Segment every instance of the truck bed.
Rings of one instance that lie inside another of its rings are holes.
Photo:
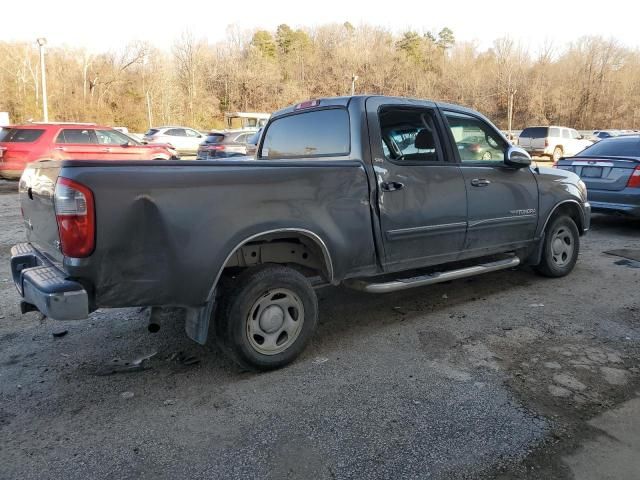
[[[368,179],[363,164],[355,160],[294,162],[288,161],[244,161],[215,162],[191,161],[85,161],[43,162],[32,165],[21,186],[21,201],[26,220],[34,225],[27,238],[72,278],[84,284],[87,291],[92,292],[92,308],[144,305],[200,305],[209,299],[216,276],[235,247],[254,235],[280,228],[284,230],[296,229],[314,231],[325,243],[335,269],[330,280],[336,282],[342,279],[346,272],[363,272],[375,268],[376,258],[372,235],[372,220]],[[74,180],[90,188],[94,195],[96,219],[96,251],[87,258],[64,258],[55,247],[55,217],[53,211],[52,183],[58,175]]]

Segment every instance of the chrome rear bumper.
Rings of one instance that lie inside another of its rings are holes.
[[[57,320],[74,320],[87,318],[89,313],[89,305],[88,294],[82,285],[77,282],[67,279],[65,273],[51,263],[29,243],[21,243],[11,248],[11,270],[14,283],[23,300],[27,305],[23,307],[23,311],[33,310],[32,306],[48,317]]]

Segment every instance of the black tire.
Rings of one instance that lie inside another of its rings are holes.
[[[566,276],[573,270],[578,258],[580,243],[579,231],[574,221],[571,217],[565,215],[561,215],[552,219],[546,228],[543,249],[540,263],[534,267],[537,272],[544,276],[555,278]]]
[[[228,281],[222,298],[220,312],[216,319],[216,334],[218,343],[229,356],[242,367],[251,370],[264,371],[280,368],[292,362],[304,349],[315,331],[318,320],[318,306],[316,294],[309,280],[296,270],[280,265],[264,265],[245,270],[237,277]],[[270,322],[282,322],[282,330],[278,330],[276,324],[264,329],[263,321]],[[296,332],[285,331],[285,324],[293,324]],[[268,340],[276,336],[276,341],[270,347]],[[283,307],[280,302],[292,302]],[[263,334],[261,345],[259,338]],[[285,341],[278,343],[282,337]],[[295,325],[301,320],[301,324]],[[269,353],[264,352],[271,349]]]
[[[556,147],[553,152],[551,158],[552,161],[556,162],[561,158],[563,154],[563,150],[562,147]]]

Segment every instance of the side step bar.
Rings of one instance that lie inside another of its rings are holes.
[[[411,278],[394,280],[389,282],[381,283],[370,283],[366,281],[353,279],[345,281],[345,285],[350,288],[370,293],[385,293],[449,281],[486,273],[502,270],[515,267],[521,263],[519,257],[511,257],[506,259],[464,268],[443,272],[439,272]]]

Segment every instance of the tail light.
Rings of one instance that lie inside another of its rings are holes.
[[[213,145],[205,145],[205,147],[207,150],[211,150],[220,151],[225,150],[225,146],[223,145],[215,144]]]
[[[2,159],[4,155],[4,153],[6,149],[5,147],[0,147],[0,159]]]
[[[545,138],[545,142],[544,144],[545,148],[549,146],[549,142],[548,138]]]
[[[61,176],[56,183],[54,202],[62,252],[65,256],[77,258],[89,256],[93,252],[95,245],[95,221],[94,198],[90,189],[79,183]]]
[[[627,187],[632,188],[640,188],[640,166],[636,166],[636,167],[630,177],[627,184]]]
[[[555,160],[552,164],[552,168],[557,168],[558,164],[557,160],[556,162]]]
[[[297,104],[294,108],[295,111],[299,110],[316,107],[320,105],[320,100],[310,100]]]

